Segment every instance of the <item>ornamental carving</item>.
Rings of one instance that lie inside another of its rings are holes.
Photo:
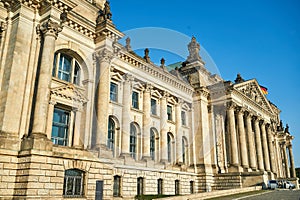
[[[124,75],[124,80],[127,82],[132,82],[134,79],[133,75],[128,73]]]
[[[2,38],[2,34],[6,29],[6,23],[4,22],[0,22],[0,41]]]
[[[37,26],[37,33],[40,37],[41,36],[43,35],[44,37],[48,35],[51,36],[55,37],[56,38],[58,37],[58,33],[62,31],[62,26],[56,22],[54,22],[50,19],[48,19],[48,20],[40,25]]]
[[[109,63],[109,65],[114,57],[114,53],[110,51],[107,49],[103,49],[96,51],[93,55],[93,56],[96,61]]]
[[[153,88],[153,85],[150,83],[146,83],[144,88],[145,88],[144,92],[151,92]]]

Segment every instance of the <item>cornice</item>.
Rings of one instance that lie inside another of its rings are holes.
[[[164,71],[159,67],[154,65],[155,64],[146,63],[145,61],[131,53],[119,47],[119,51],[117,51],[117,57],[123,61],[135,67],[140,69],[145,72],[171,85],[174,87],[178,88],[178,89],[187,93],[192,96],[193,91],[194,91],[192,87],[182,80],[179,79],[173,75],[169,73]]]

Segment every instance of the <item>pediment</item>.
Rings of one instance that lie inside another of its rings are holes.
[[[80,92],[73,84],[68,84],[70,85],[66,85],[54,88],[51,91],[51,95],[53,95],[60,98],[65,99],[63,100],[73,101],[77,103],[81,103],[82,104],[87,102],[88,100],[85,96],[85,95]]]
[[[234,88],[241,93],[249,100],[250,100],[254,103],[257,104],[266,110],[272,113],[273,113],[273,110],[269,102],[266,97],[263,93],[258,83],[255,79],[254,79],[240,83],[234,85]]]
[[[135,82],[133,86],[133,88],[134,88],[138,90],[142,90],[140,91],[144,90],[144,86],[139,82]]]
[[[111,78],[114,80],[119,81],[123,81],[123,79],[122,75],[116,72],[112,72],[111,74]]]
[[[152,90],[151,93],[152,96],[157,98],[161,98],[163,96],[156,90]]]

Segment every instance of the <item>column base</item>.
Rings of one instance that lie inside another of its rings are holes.
[[[137,161],[133,158],[132,158],[131,154],[127,153],[122,153],[120,156],[120,158],[124,159],[124,165],[129,165]]]
[[[51,140],[49,139],[45,133],[31,133],[29,137],[24,137],[21,143],[21,150],[32,150],[30,149],[38,150],[51,151],[53,146],[53,144]]]
[[[2,132],[1,130],[0,135],[0,148],[6,149],[15,150],[20,148],[20,138],[19,138],[17,133],[12,133]]]
[[[106,147],[108,146],[105,145],[98,145],[100,146],[96,147],[99,152],[99,158],[113,158],[113,150],[112,150]]]
[[[231,165],[228,169],[228,172],[243,172],[244,171],[242,167],[240,166]]]

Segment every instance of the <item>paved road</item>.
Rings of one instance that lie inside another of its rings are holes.
[[[264,193],[259,195],[247,197],[238,198],[236,199],[243,200],[300,200],[300,190],[275,190],[273,191],[268,193]]]

